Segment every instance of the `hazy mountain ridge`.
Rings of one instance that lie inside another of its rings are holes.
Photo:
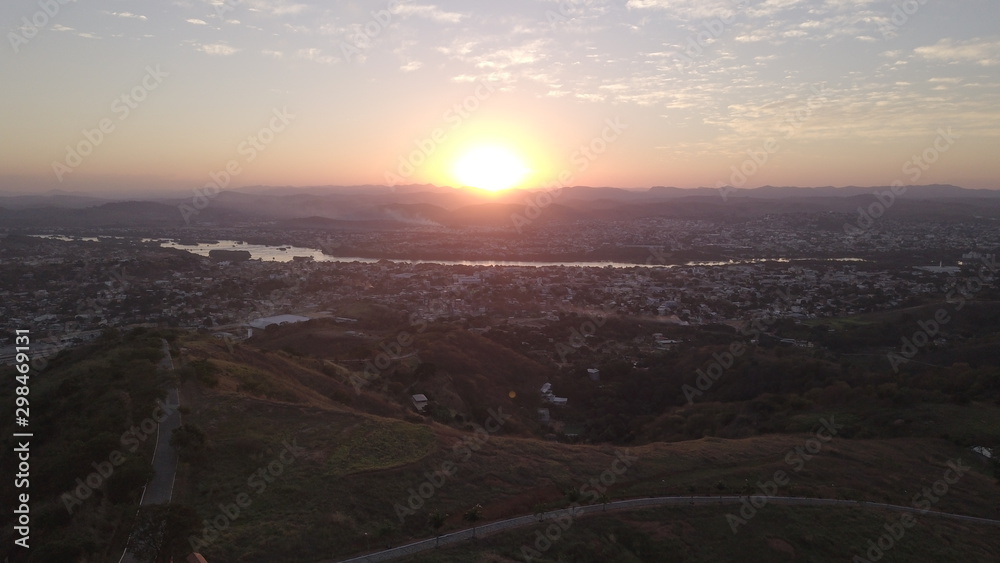
[[[109,201],[75,194],[56,193],[39,196],[0,197],[0,224],[7,227],[62,227],[81,228],[120,225],[180,226],[255,221],[278,221],[285,228],[401,228],[420,225],[432,227],[509,226],[517,215],[540,224],[582,220],[625,221],[648,217],[719,219],[759,216],[765,214],[830,212],[856,214],[876,204],[896,216],[941,217],[1000,217],[1000,191],[972,190],[950,185],[908,186],[893,193],[891,187],[825,187],[807,188],[766,186],[752,189],[675,188],[659,186],[643,190],[579,186],[565,187],[550,193],[523,191],[488,194],[472,189],[457,189],[423,185],[387,187],[356,186],[304,188],[266,188],[224,191],[211,198],[193,198]],[[295,221],[308,218],[310,222],[297,225]],[[321,219],[336,221],[325,226]]]

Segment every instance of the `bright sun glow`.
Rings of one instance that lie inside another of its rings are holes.
[[[454,165],[453,172],[456,179],[464,185],[491,191],[498,191],[508,189],[513,187],[523,180],[529,171],[520,158],[510,150],[496,146],[485,146],[469,150],[460,156]]]

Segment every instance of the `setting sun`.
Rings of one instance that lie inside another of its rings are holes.
[[[514,153],[506,148],[495,146],[485,146],[469,150],[460,156],[454,165],[453,172],[456,179],[464,185],[491,191],[498,191],[512,188],[521,182],[529,171],[522,160]]]

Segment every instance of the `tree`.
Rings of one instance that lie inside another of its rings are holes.
[[[414,374],[415,379],[419,381],[426,381],[433,378],[435,375],[437,370],[435,364],[431,363],[425,363],[421,362],[415,369]]]
[[[482,508],[480,504],[477,504],[468,511],[463,515],[463,519],[471,523],[473,527],[473,538],[477,537],[476,536],[476,522],[482,519]]]
[[[606,493],[601,493],[598,499],[602,504],[602,511],[606,511],[607,504],[610,502],[610,499]]]
[[[138,498],[138,490],[145,486],[154,476],[154,471],[148,460],[132,457],[116,470],[107,481],[107,491],[110,502],[117,504],[125,503],[134,492]]]
[[[567,499],[570,503],[574,503],[579,501],[581,497],[581,493],[579,489],[570,487],[565,490],[565,492]]]
[[[429,525],[434,530],[436,537],[435,547],[439,547],[440,529],[444,526],[447,516],[436,511],[429,515]]]
[[[183,424],[172,432],[170,443],[177,451],[179,458],[185,461],[189,461],[199,456],[205,448],[206,442],[206,434],[197,426],[189,424]]]
[[[192,551],[186,538],[199,532],[201,524],[197,513],[191,506],[174,504],[146,505],[140,508],[129,542],[128,550],[139,560],[150,561],[154,563],[166,563],[172,560],[180,560]]]
[[[380,525],[376,531],[376,538],[380,540],[385,539],[386,541],[386,548],[388,549],[390,546],[390,537],[396,532],[396,527],[390,522],[387,521]]]

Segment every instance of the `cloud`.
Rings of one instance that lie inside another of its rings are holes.
[[[199,50],[209,55],[222,56],[229,56],[241,50],[224,43],[216,43],[214,44],[206,44],[199,46]]]
[[[424,65],[419,61],[415,61],[411,61],[400,67],[400,71],[401,70],[405,72],[409,72],[417,70]]]
[[[914,52],[923,58],[928,60],[952,63],[964,62],[977,64],[983,66],[995,66],[1000,64],[1000,40],[993,40],[975,39],[963,42],[947,38],[939,41],[933,45],[915,48]]]
[[[129,12],[109,12],[105,11],[106,14],[121,18],[134,19],[145,20],[149,19],[143,15],[139,15]]]
[[[244,0],[244,4],[248,5],[251,11],[266,13],[273,16],[297,15],[307,10],[309,6],[284,0]]]
[[[509,48],[487,49],[483,53],[476,55],[470,54],[474,44],[466,43],[457,43],[447,54],[464,62],[473,64],[475,68],[501,70],[514,66],[529,65],[544,60],[549,52],[550,39],[534,39]]]
[[[296,15],[309,10],[308,5],[288,0],[203,0],[213,7],[217,16],[221,17],[238,7],[247,11],[274,16],[281,16]],[[188,2],[181,0],[177,0],[178,3],[187,6]]]
[[[719,17],[729,17],[739,10],[746,8],[747,1],[731,0],[629,0],[625,6],[630,10],[652,10],[664,12],[673,17],[686,21]],[[762,4],[769,4],[772,0],[768,0]],[[794,3],[799,0],[789,0]]]
[[[460,23],[467,15],[455,12],[446,12],[434,5],[425,5],[403,4],[396,8],[395,13],[407,16],[416,16],[440,23]]]
[[[192,19],[194,18],[185,20],[188,24],[189,23],[197,25],[207,25],[207,22],[204,21],[199,19]]]
[[[479,45],[479,41],[474,39],[464,40],[455,39],[449,47],[438,47],[437,50],[441,53],[449,57],[457,58],[461,58],[469,54]]]
[[[305,49],[300,49],[295,53],[297,57],[303,59],[323,64],[333,64],[339,60],[337,57],[323,54],[322,50],[317,48],[303,48]]]

